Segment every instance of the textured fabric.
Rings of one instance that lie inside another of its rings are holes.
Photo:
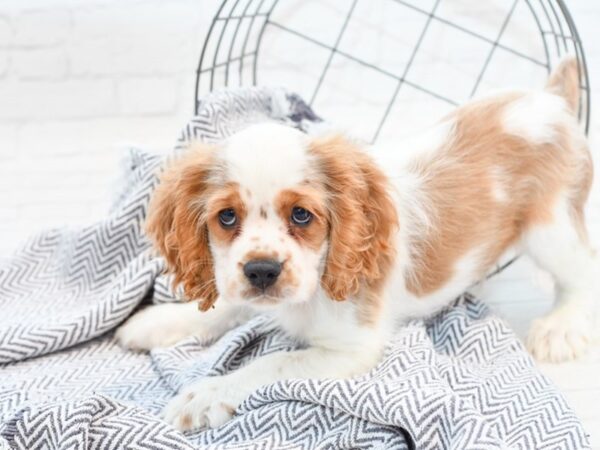
[[[0,448],[40,449],[203,448],[235,449],[362,448],[409,449],[586,448],[588,442],[580,423],[557,390],[538,371],[513,333],[478,301],[466,295],[453,306],[429,322],[414,322],[398,330],[380,364],[368,374],[349,380],[290,380],[261,388],[240,405],[233,420],[219,428],[182,435],[158,417],[163,406],[184,385],[205,376],[219,375],[236,369],[262,354],[293,349],[294,344],[265,317],[255,318],[212,343],[190,338],[172,347],[143,354],[121,350],[112,339],[112,331],[144,301],[173,301],[178,296],[172,292],[160,258],[153,257],[140,226],[163,158],[133,150],[124,183],[105,219],[86,228],[51,230],[34,237],[0,268]],[[254,88],[210,94],[201,104],[199,114],[185,127],[173,153],[182,152],[191,140],[217,141],[254,121],[281,120],[309,131],[319,120],[299,98],[284,91]]]

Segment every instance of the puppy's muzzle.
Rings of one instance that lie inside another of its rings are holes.
[[[247,262],[244,266],[243,270],[246,277],[252,286],[264,290],[273,285],[281,273],[282,267],[281,263],[274,260],[254,260]]]

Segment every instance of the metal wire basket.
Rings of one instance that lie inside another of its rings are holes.
[[[347,87],[344,95],[362,93],[351,103],[345,97],[344,104],[357,110],[367,107],[370,123],[361,130],[366,139],[376,141],[392,117],[394,108],[401,108],[407,117],[412,117],[411,108],[430,108],[428,101],[436,101],[441,114],[483,91],[514,84],[514,73],[531,80],[531,86],[540,86],[549,71],[566,54],[572,54],[579,62],[581,96],[579,118],[587,132],[589,124],[590,93],[588,74],[583,48],[574,22],[563,0],[491,0],[484,2],[461,0],[262,0],[223,0],[207,34],[197,70],[195,106],[202,95],[219,87],[277,84],[298,92],[326,118],[330,103],[336,103],[336,83],[352,77],[367,77],[366,73],[375,77],[369,86],[386,85],[387,91],[371,98],[368,87]],[[408,102],[403,91],[412,92],[416,95]],[[446,84],[439,82],[449,74],[456,73]],[[397,119],[392,127],[396,131],[398,123],[411,124]],[[346,125],[355,127],[351,118]],[[330,23],[325,31],[322,23]],[[476,56],[464,58],[469,53]]]
[[[541,87],[553,66],[567,54],[576,58],[579,64],[580,94],[579,120],[587,133],[590,119],[590,91],[588,73],[583,47],[571,14],[562,0],[488,0],[481,2],[469,0],[238,0],[223,0],[207,34],[197,70],[195,97],[195,111],[202,95],[217,88],[256,85],[280,85],[298,93],[324,118],[337,121],[356,135],[372,142],[387,138],[396,138],[420,126],[432,123],[431,111],[439,111],[440,117],[473,96],[502,87]],[[495,274],[513,262],[514,258],[499,265]]]

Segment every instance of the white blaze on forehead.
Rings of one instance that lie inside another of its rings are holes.
[[[239,183],[241,187],[249,189],[254,201],[268,201],[281,190],[298,184],[306,177],[308,160],[306,151],[308,140],[302,132],[287,126],[271,123],[265,123],[251,126],[231,137],[226,143],[223,153],[228,169],[228,179]]]

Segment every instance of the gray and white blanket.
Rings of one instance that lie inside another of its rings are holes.
[[[349,448],[422,449],[587,448],[589,443],[579,420],[553,385],[537,369],[511,330],[479,301],[467,295],[430,322],[414,322],[398,330],[379,365],[368,374],[344,381],[322,380],[290,380],[263,387],[240,405],[233,420],[217,429],[183,435],[161,420],[159,411],[182,386],[198,378],[232,371],[259,355],[293,348],[295,344],[273,326],[266,317],[258,317],[211,343],[191,338],[174,346],[144,354],[128,352],[116,346],[112,333],[141,303],[177,300],[162,272],[163,262],[153,254],[140,228],[163,158],[133,150],[124,188],[104,220],[84,228],[51,230],[34,237],[0,268],[0,449],[193,449],[338,449]],[[181,152],[192,139],[219,140],[252,121],[281,120],[305,129],[319,120],[299,98],[282,90],[254,88],[210,94],[200,106],[200,113],[185,127],[173,153]]]

